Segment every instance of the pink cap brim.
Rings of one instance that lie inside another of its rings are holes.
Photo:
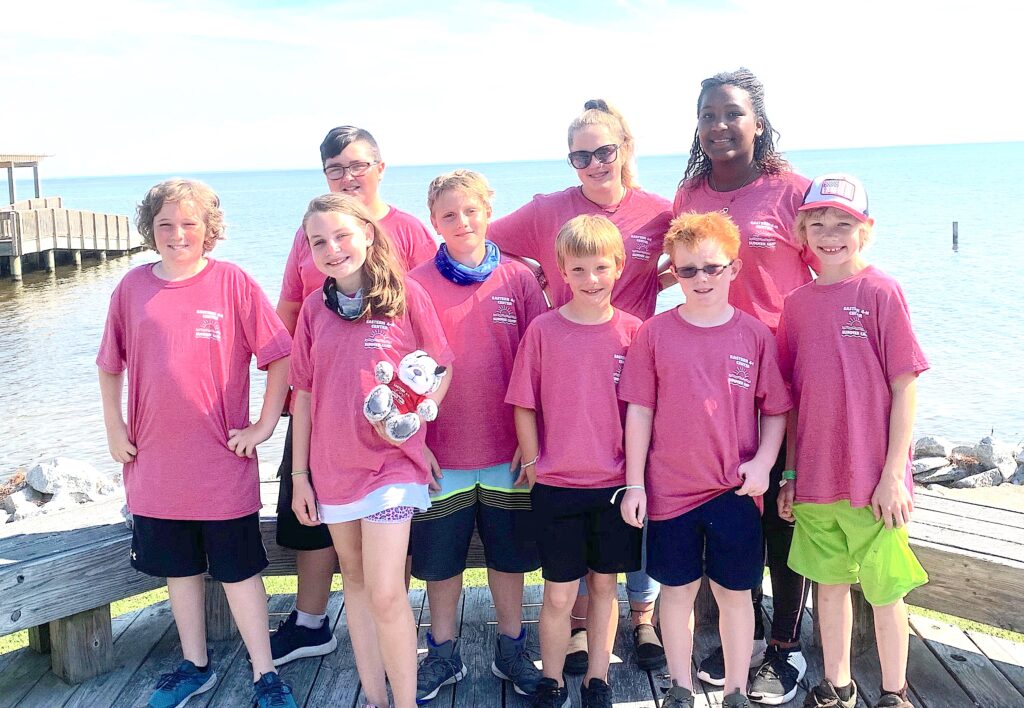
[[[810,203],[805,203],[798,208],[798,211],[805,211],[813,209],[826,208],[835,208],[845,212],[863,223],[868,221],[870,217],[843,202],[822,200]]]

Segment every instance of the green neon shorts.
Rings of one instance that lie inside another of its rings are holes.
[[[826,504],[800,503],[793,506],[796,523],[788,564],[796,572],[813,581],[828,585],[860,584],[866,600],[873,606],[886,606],[902,598],[910,591],[928,581],[927,574],[910,548],[906,527],[886,529],[883,521],[876,521],[870,507],[852,508],[848,500]]]

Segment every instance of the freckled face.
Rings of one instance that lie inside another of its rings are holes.
[[[741,262],[737,259],[717,275],[710,275],[699,269],[693,278],[683,278],[676,274],[676,279],[685,295],[687,306],[712,309],[727,306],[731,282],[735,279]],[[714,265],[724,266],[732,261],[718,242],[711,239],[706,239],[698,244],[694,251],[680,244],[676,244],[672,258],[673,269],[689,267],[701,269],[707,266]]]

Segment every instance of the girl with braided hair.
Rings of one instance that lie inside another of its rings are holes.
[[[810,181],[795,173],[775,147],[778,134],[766,115],[763,84],[745,67],[735,71],[719,73],[702,81],[697,103],[697,124],[687,167],[674,200],[673,213],[721,211],[731,217],[741,232],[739,257],[744,265],[730,289],[730,303],[765,323],[774,332],[777,328],[784,299],[794,289],[810,281],[817,260],[793,235],[793,223]],[[750,664],[759,668],[748,691],[751,699],[774,706],[792,700],[807,666],[799,646],[800,622],[809,584],[786,565],[794,527],[777,516],[776,500],[783,472],[785,444],[778,460],[772,469],[762,522],[766,546],[766,557],[773,588],[773,617],[770,641],[766,651],[760,623],[755,623],[755,652]],[[697,676],[714,685],[724,685],[726,660],[720,648],[702,661]],[[761,610],[761,589],[754,590],[755,617]]]

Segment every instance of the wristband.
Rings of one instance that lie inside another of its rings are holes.
[[[619,494],[631,489],[636,489],[645,490],[644,485],[626,485],[615,490],[610,501],[611,504],[615,504],[617,498]]]
[[[796,470],[794,469],[782,470],[782,479],[791,481],[796,479]]]
[[[291,476],[309,475],[311,471],[307,470],[296,470],[291,472]]]

